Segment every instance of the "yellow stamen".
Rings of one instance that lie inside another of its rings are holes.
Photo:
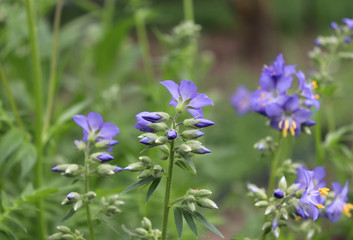
[[[296,216],[296,221],[302,220],[301,219],[301,217],[300,216]]]
[[[295,131],[293,127],[288,128],[290,129],[290,132],[293,137],[295,135]]]
[[[287,129],[285,128],[283,128],[282,133],[283,133],[283,137],[287,137]]]
[[[320,188],[318,189],[320,193],[320,195],[328,195],[329,189],[330,188],[323,187],[325,188]]]
[[[314,88],[318,88],[317,81],[312,81],[312,84]]]
[[[261,97],[262,99],[266,96],[265,95],[264,93],[261,93]]]
[[[292,121],[292,126],[295,130],[297,127],[296,122],[294,121]]]
[[[316,99],[319,99],[319,95],[317,93],[315,96]]]
[[[343,208],[342,211],[342,213],[346,215],[347,217],[351,217],[353,215],[349,212],[352,210],[353,210],[353,204],[349,203],[346,203]]]
[[[259,89],[260,91],[261,87],[259,85],[257,89]]]
[[[280,121],[278,125],[279,129],[282,129],[283,121]]]
[[[285,120],[284,123],[284,128],[287,129],[289,128],[289,120]]]
[[[319,208],[326,208],[321,204],[320,204],[315,205]]]

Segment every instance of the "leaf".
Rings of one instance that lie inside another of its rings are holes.
[[[23,197],[23,200],[21,200],[18,202],[19,204],[23,203],[34,202],[41,198],[43,198],[51,194],[52,193],[56,192],[59,190],[56,188],[48,188],[44,189],[36,190],[33,194],[29,195]]]
[[[98,217],[97,218],[102,222],[114,232],[118,235],[120,235],[120,234],[115,228],[115,226],[116,224],[111,223],[111,218],[107,217],[103,215],[102,215]]]
[[[134,189],[147,184],[150,182],[152,182],[155,178],[153,176],[149,176],[147,177],[142,179],[134,184],[131,185],[121,192],[121,194],[126,193]]]
[[[11,206],[11,202],[7,195],[3,190],[1,193],[1,204],[4,210],[5,209],[6,209],[10,207]]]
[[[22,178],[22,179],[29,174],[33,167],[36,161],[37,157],[37,155],[35,147],[31,143],[27,142],[23,142],[20,150],[17,157],[20,158],[21,162],[21,171],[20,178]]]
[[[154,179],[149,188],[146,195],[146,203],[145,201],[146,205],[150,197],[158,186],[161,180],[161,178],[158,178]]]
[[[178,235],[178,239],[180,239],[182,234],[183,224],[182,210],[178,207],[175,207],[174,210],[174,218],[177,231]]]
[[[199,213],[197,212],[193,212],[189,211],[190,214],[192,215],[199,221],[208,229],[216,234],[221,237],[224,238],[224,237],[219,230],[204,217]]]
[[[27,228],[17,219],[9,215],[8,215],[5,217],[17,225],[26,233],[27,233]]]
[[[12,230],[13,229],[8,228],[6,225],[2,224],[0,224],[0,231],[2,231],[7,234],[10,234],[13,238],[14,239],[18,240],[18,239],[15,234]]]
[[[181,209],[183,215],[190,229],[191,229],[195,236],[198,236],[196,225],[194,220],[191,214],[187,211],[183,209]]]
[[[15,128],[7,132],[0,142],[0,164],[1,166],[5,159],[6,160],[9,155],[19,147],[22,142],[23,138],[23,134],[21,130]]]
[[[197,172],[194,164],[188,155],[184,153],[180,153],[180,155],[184,158],[186,162],[195,173],[196,175],[196,171]]]
[[[183,161],[179,160],[178,159],[175,163],[176,165],[184,170],[185,170],[195,175],[196,175],[196,172],[193,170],[192,170],[190,166]]]
[[[66,215],[61,221],[62,222],[66,221],[67,220],[73,216],[76,212],[72,207],[70,210]]]

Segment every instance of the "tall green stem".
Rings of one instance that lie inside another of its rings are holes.
[[[154,79],[154,72],[150,54],[150,48],[148,39],[147,34],[145,20],[145,13],[143,9],[135,9],[134,11],[134,15],[136,30],[142,58],[144,71],[148,82],[149,87],[150,86]]]
[[[84,171],[84,187],[85,193],[88,193],[89,191],[89,145],[88,145],[85,151]],[[86,200],[85,205],[86,210],[87,224],[88,224],[90,240],[95,240],[95,237],[93,224],[91,212],[89,203]]]
[[[315,138],[316,156],[316,164],[318,165],[322,165],[323,163],[323,157],[324,159],[323,153],[322,140],[322,136],[321,129],[322,131],[321,122],[321,113],[319,110],[317,113],[316,119],[315,134]]]
[[[41,70],[39,52],[36,32],[37,32],[35,13],[33,4],[33,0],[25,0],[30,43],[32,62],[33,66],[34,78],[34,85],[35,107],[36,111],[35,132],[35,142],[37,154],[37,159],[35,169],[35,173],[34,185],[36,189],[42,188],[43,172],[43,163],[42,142],[43,104],[43,98]],[[37,216],[37,228],[38,234],[37,239],[46,239],[46,226],[44,218],[44,203],[43,199],[39,199],[37,203],[38,207]]]
[[[170,208],[169,203],[170,199],[170,195],[172,183],[172,178],[174,162],[174,141],[172,141],[171,144],[170,149],[169,164],[167,178],[166,188],[165,192],[164,207],[163,219],[162,236],[162,240],[166,240],[168,227],[169,210]]]
[[[274,184],[275,182],[277,169],[279,164],[281,147],[282,138],[282,134],[280,131],[277,142],[278,144],[276,149],[274,153],[274,158],[272,162],[271,169],[268,186],[268,197],[269,197],[273,194],[274,188]]]
[[[57,3],[55,15],[54,26],[53,37],[52,52],[52,56],[50,69],[49,86],[49,92],[47,100],[46,115],[44,120],[43,131],[43,139],[46,140],[46,133],[49,126],[52,110],[55,92],[56,78],[57,53],[57,49],[58,37],[60,22],[63,3],[63,1],[62,0],[58,0]]]
[[[185,21],[192,21],[192,22],[194,21],[193,6],[193,0],[183,0],[184,16]]]
[[[23,131],[25,131],[25,129],[22,121],[19,114],[17,106],[11,91],[6,77],[2,67],[0,63],[0,76],[5,89],[6,93],[8,96],[11,107],[18,125],[21,129]]]

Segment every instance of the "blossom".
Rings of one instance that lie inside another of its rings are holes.
[[[313,182],[314,186],[318,188],[322,188],[327,185],[326,184],[323,180],[325,176],[326,175],[325,170],[322,166],[319,166],[315,168],[311,171],[306,168],[302,166],[301,166],[297,168],[297,178],[296,183],[300,185],[298,185],[298,189],[305,189],[309,186],[310,182]]]
[[[251,92],[247,90],[248,89],[244,86],[239,86],[236,91],[232,96],[231,99],[231,103],[236,110],[238,114],[239,115],[243,115],[251,110]]]
[[[292,76],[295,72],[295,65],[286,65],[282,54],[279,54],[271,66],[267,66],[265,65],[261,74],[259,81],[259,89],[254,92],[251,96],[251,106],[252,110],[260,113],[266,115],[266,106],[273,103],[277,103],[282,104],[286,98],[282,95],[290,88],[293,78]]]
[[[172,99],[169,104],[175,107],[179,113],[186,109],[192,116],[197,117],[203,117],[203,113],[202,108],[209,105],[214,105],[213,102],[207,95],[197,92],[197,86],[191,81],[187,81],[186,79],[181,81],[180,86],[173,81],[169,80],[164,81],[160,82],[163,86],[165,86],[172,96]]]
[[[353,204],[347,203],[346,203],[348,199],[347,195],[348,193],[348,182],[347,180],[343,188],[339,183],[335,182],[332,183],[333,191],[334,189],[335,196],[333,200],[326,208],[326,214],[327,218],[333,222],[334,222],[338,221],[342,213],[349,217],[351,217],[350,209],[351,210],[353,210]]]
[[[278,199],[280,199],[284,197],[284,192],[282,190],[278,189],[276,189],[273,194],[275,198],[276,197]]]
[[[266,107],[266,115],[271,119],[270,124],[272,127],[283,132],[283,136],[286,137],[289,131],[293,137],[295,135],[300,135],[301,131],[301,124],[307,122],[312,113],[310,110],[306,109],[300,107],[300,103],[299,98],[295,93],[293,96],[287,96],[286,94],[286,99],[282,105],[278,104],[271,104]]]
[[[337,30],[338,28],[338,24],[336,22],[332,21],[330,23],[330,28],[333,30]]]
[[[170,129],[167,133],[167,138],[170,140],[175,140],[173,139],[177,138],[178,134],[177,133],[174,129]]]
[[[299,87],[301,96],[302,96],[305,98],[304,103],[307,107],[315,106],[317,110],[319,110],[320,104],[318,100],[319,96],[318,95],[313,93],[313,90],[317,88],[317,83],[318,82],[314,81],[311,83],[307,83],[305,77],[304,73],[301,71],[299,71],[296,75],[299,81]]]
[[[346,26],[352,30],[353,30],[353,19],[345,18],[343,18],[342,21]]]
[[[164,123],[160,123],[164,121],[165,121],[171,117],[166,113],[162,112],[148,112],[144,111],[136,115],[137,124],[136,122],[135,127],[141,131],[146,132],[156,132],[159,128],[158,129],[158,124],[159,124],[162,129],[165,125]],[[151,127],[153,123],[157,123],[154,127]]]
[[[74,120],[76,124],[83,128],[83,141],[87,142],[88,141],[93,141],[100,142],[98,141],[108,140],[108,142],[107,146],[112,146],[118,143],[118,141],[113,139],[112,138],[116,136],[120,131],[118,127],[115,125],[109,122],[103,122],[103,118],[102,117],[99,113],[91,112],[89,113],[88,113],[87,117],[83,115],[77,115],[73,116],[73,120]]]

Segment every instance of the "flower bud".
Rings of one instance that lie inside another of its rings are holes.
[[[338,24],[335,22],[331,21],[330,24],[330,28],[333,30],[337,30],[338,28]]]
[[[152,161],[150,157],[146,156],[140,156],[138,159],[146,165],[151,165],[152,163]]]
[[[146,229],[142,228],[136,228],[135,231],[137,234],[144,236],[144,235],[148,235],[148,231]]]
[[[63,233],[59,232],[57,233],[56,233],[50,236],[49,237],[50,240],[61,240],[63,235]]]
[[[80,140],[75,140],[74,143],[74,145],[78,150],[83,151],[86,147],[86,145],[84,141]]]
[[[181,144],[179,147],[178,151],[182,153],[185,153],[193,151],[192,150],[190,146],[185,144]]]
[[[189,211],[195,212],[196,210],[196,206],[194,202],[187,202],[187,207],[191,210]]]
[[[97,162],[101,162],[101,163],[109,161],[115,158],[111,155],[107,153],[103,152],[99,152],[97,153],[92,154],[91,153],[90,158],[93,160]]]
[[[263,200],[264,201],[259,201],[254,204],[256,207],[267,207],[269,203],[267,202],[269,201],[265,201]]]
[[[116,166],[113,166],[109,164],[102,164],[97,167],[98,174],[101,176],[106,176],[113,175],[115,174],[115,170]]]
[[[142,223],[142,227],[145,229],[150,231],[151,229],[152,231],[152,224],[150,220],[148,218],[144,217],[141,223]]]
[[[103,148],[109,146],[110,146],[110,140],[103,140],[96,142],[95,145],[96,148]]]
[[[169,151],[170,151],[168,146],[164,144],[165,145],[160,145],[159,148],[164,154],[169,155]]]
[[[284,192],[287,188],[287,182],[285,177],[283,175],[279,182],[279,189],[283,190]]]
[[[117,166],[113,166],[115,167],[114,172],[116,173],[120,172],[124,170],[124,168]]]
[[[204,189],[199,189],[201,190],[197,190],[197,192],[195,194],[196,197],[207,197],[211,196],[212,192],[210,190]]]
[[[74,202],[73,210],[76,211],[83,206],[83,201],[82,200],[78,200],[75,204]]]
[[[67,226],[59,225],[61,226],[57,226],[57,228],[60,232],[65,233],[71,233],[71,231]]]
[[[142,179],[147,177],[151,175],[151,171],[148,169],[141,171],[137,177],[137,178]]]
[[[200,137],[204,135],[204,133],[198,130],[185,130],[187,131],[183,131],[181,134],[182,137],[186,139],[194,139]]]
[[[85,194],[88,200],[94,200],[92,199],[96,198],[96,196],[97,196],[95,192],[91,191],[89,191],[89,192]]]
[[[65,234],[62,236],[62,240],[72,240],[76,239],[73,235],[69,234]]]
[[[168,159],[170,157],[167,155],[163,155],[159,157],[161,158],[160,159],[164,161]]]
[[[192,151],[191,151],[192,153],[201,154],[211,153],[212,151],[201,145],[197,144],[189,144],[190,148],[191,146]]]
[[[156,144],[158,145],[162,145],[166,143],[167,143],[167,138],[163,136],[158,137],[155,141]]]
[[[152,176],[156,178],[159,177],[160,177],[161,173],[165,171],[164,170],[160,165],[156,165],[153,167],[153,171]]]
[[[168,140],[174,140],[178,136],[176,131],[174,129],[170,129],[167,133],[167,136]]]
[[[148,137],[145,137],[139,141],[141,143],[147,145],[153,145],[154,144],[154,140]]]
[[[70,192],[62,202],[61,204],[64,205],[66,205],[77,202],[81,197],[79,193],[75,192]]]
[[[248,186],[247,186],[250,191],[258,198],[263,200],[267,199],[267,194],[266,194],[264,189],[261,189],[256,186],[257,185],[252,184],[248,184]]]
[[[201,198],[197,200],[196,203],[201,207],[212,209],[218,209],[218,206],[213,201],[208,198]]]
[[[200,118],[198,119],[192,118],[194,119],[187,119],[183,121],[184,126],[189,127],[198,128],[202,128],[210,126],[215,124],[215,123],[209,120]]]
[[[144,163],[140,162],[135,162],[137,163],[133,163],[123,169],[126,170],[134,172],[141,171],[142,171],[146,169],[146,165]]]
[[[147,126],[153,129],[157,132],[160,131],[164,131],[168,129],[168,126],[163,122],[159,122],[157,123],[153,123],[147,124]]]
[[[280,199],[282,199],[284,196],[284,192],[281,190],[280,189],[276,189],[273,194],[275,198]]]

